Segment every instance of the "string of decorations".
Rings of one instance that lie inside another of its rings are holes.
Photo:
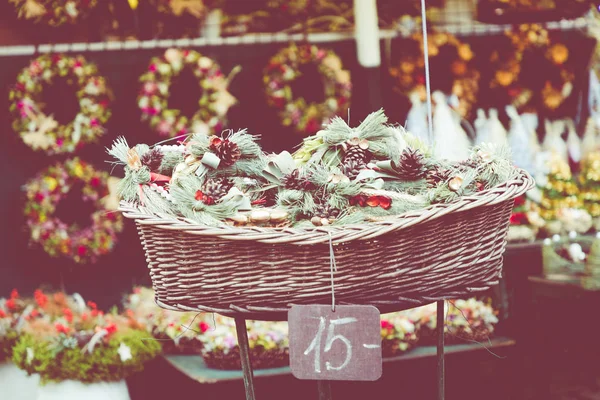
[[[13,129],[19,133],[24,143],[34,150],[40,150],[50,154],[71,153],[88,143],[95,142],[105,132],[104,125],[112,115],[109,106],[111,93],[104,78],[99,75],[95,64],[87,62],[83,56],[71,57],[59,54],[46,54],[35,59],[17,75],[17,81],[10,91],[10,110],[14,116]],[[74,119],[66,125],[59,125],[53,116],[46,113],[47,104],[42,104],[42,94],[45,85],[51,85],[58,79],[64,79],[74,88],[78,101],[79,109]]]
[[[139,78],[142,85],[138,100],[138,105],[142,113],[142,120],[148,122],[152,128],[161,136],[172,137],[186,134],[190,132],[212,133],[221,131],[225,125],[227,112],[237,101],[233,95],[228,91],[229,84],[234,75],[239,71],[239,67],[234,68],[229,77],[225,76],[216,62],[212,59],[192,50],[184,50],[172,48],[165,51],[164,56],[152,58],[147,71]],[[189,118],[184,115],[177,109],[169,108],[169,89],[173,80],[184,68],[190,68],[197,79],[202,92],[198,102],[199,109]]]
[[[345,115],[350,104],[351,90],[351,81],[349,71],[343,69],[342,61],[333,51],[306,44],[300,45],[292,44],[276,53],[269,61],[264,70],[263,80],[268,104],[278,110],[281,121],[284,126],[293,126],[295,131],[306,136],[315,133],[335,115]],[[291,83],[301,77],[300,67],[308,64],[316,66],[322,78],[324,93],[324,101],[320,103],[312,102],[308,104],[304,98],[295,96],[291,87]]]
[[[117,234],[123,230],[122,216],[115,211],[118,207],[118,200],[116,196],[118,179],[110,177],[106,172],[96,170],[89,164],[76,158],[52,165],[32,179],[25,186],[27,199],[24,210],[30,232],[31,243],[41,246],[46,253],[52,257],[67,257],[78,263],[94,262],[101,256],[111,252],[117,240]],[[95,211],[90,215],[91,223],[88,227],[79,228],[76,224],[68,225],[54,214],[59,203],[76,184],[82,184],[82,200],[93,204]]]

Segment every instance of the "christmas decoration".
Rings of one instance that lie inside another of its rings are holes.
[[[418,341],[418,332],[415,323],[404,313],[394,313],[381,316],[382,353],[384,357],[390,357],[400,355],[412,349]]]
[[[503,89],[512,100],[512,104],[520,110],[532,110],[536,107],[533,103],[537,90],[529,87],[527,82],[520,79],[522,63],[526,52],[543,52],[545,57],[558,72],[558,81],[547,79],[541,91],[541,106],[550,111],[554,111],[572,94],[573,88],[574,74],[571,67],[567,62],[569,58],[569,50],[564,44],[557,42],[557,38],[553,37],[539,24],[520,24],[517,29],[506,31],[508,45],[499,47],[491,53],[490,62],[495,73],[489,87]]]
[[[103,127],[112,114],[108,108],[111,95],[104,78],[99,75],[95,65],[87,62],[82,56],[71,57],[58,54],[47,54],[34,59],[27,68],[23,69],[17,78],[17,82],[11,89],[9,97],[11,102],[10,109],[15,117],[12,125],[14,130],[19,133],[24,143],[35,150],[41,150],[51,154],[74,152],[85,144],[95,142],[106,131]],[[60,126],[46,106],[41,104],[41,96],[45,85],[51,85],[58,79],[65,79],[69,85],[73,87],[78,98],[79,110],[72,122]]]
[[[581,171],[578,178],[580,186],[580,195],[583,201],[583,206],[593,218],[600,218],[600,151],[595,151],[588,154],[581,164]]]
[[[42,384],[52,382],[75,381],[85,383],[110,382],[120,381],[130,375],[143,369],[144,364],[158,355],[160,351],[160,345],[157,341],[147,340],[147,333],[138,327],[138,322],[130,318],[115,314],[105,314],[98,310],[94,303],[81,301],[71,304],[64,294],[54,294],[54,301],[38,306],[44,310],[42,317],[27,321],[13,351],[13,360],[16,365],[30,374],[40,374]],[[37,291],[36,298],[38,304],[49,297],[45,294]],[[50,309],[61,305],[59,313]]]
[[[149,332],[152,336],[161,342],[164,354],[196,354],[200,352],[202,344],[198,338],[209,329],[208,322],[212,323],[212,316],[193,312],[186,313],[170,311],[160,307],[154,302],[154,292],[151,288],[135,287],[131,294],[127,295],[124,301],[125,315],[130,316]]]
[[[226,123],[226,115],[230,107],[236,104],[237,100],[228,92],[228,87],[233,76],[239,71],[239,66],[234,69],[228,78],[224,76],[218,64],[213,60],[195,51],[171,48],[166,50],[162,57],[154,57],[151,61],[147,71],[139,78],[142,85],[138,99],[138,105],[142,113],[142,120],[148,121],[151,127],[161,136],[173,137],[195,132],[210,134],[221,131]],[[199,109],[189,118],[183,115],[180,110],[169,108],[169,89],[174,78],[179,75],[184,68],[191,68],[203,93],[198,100]]]
[[[287,152],[268,155],[263,154],[254,137],[241,130],[221,137],[197,133],[188,138],[173,157],[168,158],[144,144],[130,148],[124,139],[118,139],[109,151],[125,169],[125,176],[119,189],[124,201],[140,204],[153,213],[174,218],[183,217],[201,224],[213,226],[224,225],[274,227],[313,225],[320,226],[354,224],[398,215],[411,210],[421,209],[435,203],[447,203],[457,201],[463,196],[492,188],[508,180],[516,173],[511,164],[509,150],[504,146],[481,145],[474,148],[466,160],[455,162],[434,159],[426,145],[403,129],[386,125],[386,116],[381,111],[370,114],[356,129],[350,127],[338,116],[319,133],[306,139],[294,157]],[[158,170],[152,171],[148,165],[160,165]]]
[[[465,300],[461,299],[448,301],[445,306],[445,326],[446,338],[449,343],[480,342],[487,341],[493,334],[495,325],[499,322],[494,309],[488,304],[474,298]],[[419,343],[426,344],[433,344],[437,337],[436,331],[437,321],[437,314],[436,303],[428,305],[409,311],[410,317],[415,320],[419,330]]]
[[[289,362],[288,337],[288,327],[286,322],[248,321],[247,327],[252,366],[257,369],[287,366]],[[201,353],[206,365],[210,368],[230,370],[237,370],[241,369],[239,349],[235,331],[235,324],[233,319],[216,315],[213,326],[207,329],[199,338],[203,345]]]
[[[115,212],[118,206],[116,188],[118,180],[110,177],[105,172],[97,171],[90,165],[76,158],[60,163],[54,164],[26,184],[25,188],[27,199],[24,210],[30,232],[31,242],[39,245],[52,257],[68,257],[78,263],[94,262],[98,257],[108,253],[113,249],[117,240],[117,234],[123,229],[122,216]],[[91,225],[81,228],[74,224],[70,226],[54,215],[58,205],[67,193],[76,185],[82,185],[82,201],[92,203],[95,210],[90,216]]]
[[[88,15],[91,10],[98,4],[97,0],[76,1],[72,0],[9,0],[14,6],[19,17],[39,23],[44,23],[53,26],[59,26],[65,24],[73,24],[79,21]]]
[[[466,117],[471,113],[471,109],[477,99],[479,73],[473,66],[474,54],[469,44],[463,43],[453,35],[447,33],[429,32],[428,37],[428,46],[427,53],[431,61],[448,47],[455,55],[449,67],[453,82],[450,95],[455,95],[459,100],[458,111],[461,116]],[[410,97],[414,93],[418,93],[421,101],[425,101],[426,91],[425,84],[423,35],[417,32],[411,38],[414,43],[414,47],[418,46],[419,51],[403,57],[389,68],[389,73],[395,81],[395,90]]]
[[[545,186],[541,188],[542,192],[542,198],[539,207],[539,215],[544,219],[548,221],[557,220],[560,210],[574,208],[578,208],[582,206],[581,200],[578,196],[578,188],[572,176],[571,171],[567,163],[562,160],[558,155],[553,155],[550,161],[550,169]]]
[[[297,132],[306,136],[316,133],[322,125],[327,123],[336,115],[345,115],[349,106],[351,91],[350,72],[343,69],[341,60],[333,51],[320,48],[314,45],[292,45],[282,49],[272,57],[265,68],[263,80],[265,85],[265,91],[269,105],[277,109],[283,125],[288,126],[293,126]],[[320,103],[307,103],[305,99],[295,97],[290,84],[301,76],[300,67],[311,64],[317,68],[323,79],[324,101]]]

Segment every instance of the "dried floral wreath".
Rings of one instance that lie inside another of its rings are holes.
[[[450,64],[450,69],[453,79],[451,94],[456,95],[459,100],[458,111],[462,117],[468,116],[477,100],[478,84],[480,75],[472,63],[474,54],[469,44],[463,43],[456,37],[448,33],[431,32],[428,36],[428,55],[431,60],[439,55],[441,49],[448,46],[454,48],[456,57]],[[395,80],[395,90],[408,96],[415,92],[420,95],[421,101],[425,101],[426,96],[424,62],[423,56],[424,51],[423,34],[417,33],[412,36],[412,40],[419,44],[420,54],[413,54],[402,57],[397,63],[389,68],[389,73]]]
[[[343,68],[341,59],[333,51],[320,48],[314,45],[291,45],[282,49],[270,59],[265,69],[263,78],[268,104],[277,109],[283,125],[288,126],[293,126],[298,133],[309,135],[315,133],[335,115],[343,115],[348,111],[351,93],[350,73]],[[302,76],[299,67],[311,63],[316,65],[323,79],[325,99],[322,103],[307,103],[305,99],[294,96],[290,83]]]
[[[165,51],[164,55],[160,58],[156,57],[151,60],[148,71],[141,76],[140,80],[143,84],[138,100],[138,105],[142,113],[142,120],[149,121],[151,127],[162,136],[174,137],[192,132],[212,133],[221,131],[226,121],[226,115],[230,107],[236,104],[236,100],[227,89],[233,75],[239,71],[239,66],[234,69],[228,78],[224,76],[219,66],[215,61],[192,50],[183,50],[172,48]],[[202,93],[198,102],[199,108],[190,119],[182,115],[180,110],[168,108],[169,90],[173,77],[179,74],[184,68],[192,68],[194,75],[198,78]]]
[[[18,75],[16,84],[12,87],[9,97],[11,102],[10,109],[14,116],[13,129],[19,133],[23,141],[34,150],[42,150],[49,154],[68,153],[73,152],[85,144],[95,142],[105,131],[103,126],[112,114],[108,107],[111,95],[104,78],[98,75],[98,71],[95,65],[87,62],[83,56],[70,57],[59,54],[48,54],[36,58]],[[73,120],[65,125],[59,125],[53,116],[45,114],[45,105],[40,103],[44,85],[51,85],[55,79],[66,79],[69,84],[75,86],[79,105],[79,111]]]
[[[316,135],[305,139],[303,145],[293,156],[287,152],[269,155],[263,154],[254,137],[242,130],[224,137],[195,134],[187,139],[184,147],[178,147],[178,155],[165,162],[163,150],[142,145],[129,148],[124,139],[118,139],[108,151],[125,169],[125,176],[119,188],[120,195],[128,203],[143,207],[148,211],[167,219],[184,218],[195,223],[213,226],[226,225],[252,225],[269,227],[353,224],[390,217],[412,210],[421,209],[434,203],[453,202],[464,196],[493,187],[508,180],[517,172],[512,166],[508,148],[485,145],[475,147],[469,159],[458,163],[432,159],[430,150],[414,136],[400,128],[387,125],[387,118],[381,110],[370,115],[356,128],[350,128],[339,116]],[[142,162],[152,153],[156,153],[157,163]],[[182,160],[173,168],[176,157]]]
[[[14,6],[17,11],[19,18],[23,18],[33,20],[37,23],[42,22],[52,26],[59,26],[68,23],[73,24],[89,14],[89,11],[97,5],[98,1],[94,0],[77,1],[73,0],[9,0]]]
[[[27,183],[25,187],[27,198],[24,211],[30,231],[31,242],[38,244],[52,257],[64,256],[72,259],[78,263],[94,262],[97,258],[112,251],[117,240],[117,234],[123,229],[122,216],[114,211],[119,207],[116,197],[118,179],[108,176],[106,172],[96,170],[90,165],[76,158],[52,166]],[[74,185],[80,182],[83,183],[82,194],[83,200],[92,202],[96,209],[91,216],[91,226],[81,228],[76,225],[68,225],[53,215],[59,203]]]
[[[534,97],[534,91],[530,88],[520,78],[523,58],[526,51],[536,49],[544,51],[545,58],[554,66],[559,68],[560,81],[558,84],[547,79],[541,92],[543,106],[549,110],[556,110],[573,92],[574,73],[566,65],[569,58],[569,49],[562,43],[552,41],[547,30],[536,24],[523,24],[513,31],[507,31],[506,36],[510,41],[512,46],[509,54],[504,54],[498,48],[491,53],[490,61],[495,72],[490,84],[491,88],[499,87],[504,88],[513,100],[513,105],[522,110],[533,108],[532,101]]]

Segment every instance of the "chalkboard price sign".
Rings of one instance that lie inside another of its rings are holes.
[[[298,379],[317,380],[338,380],[371,381],[379,379],[382,373],[382,365],[380,315],[377,308],[370,306],[336,306],[334,311],[327,305],[311,305],[309,306],[293,306],[288,314],[290,349],[290,364],[293,375]]]

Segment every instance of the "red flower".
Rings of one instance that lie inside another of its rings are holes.
[[[37,289],[34,293],[34,298],[38,305],[42,308],[44,308],[46,305],[48,301],[47,297],[42,291],[38,290]]]
[[[1,309],[0,310],[0,318],[4,318],[6,317],[6,313]]]
[[[37,309],[33,309],[29,315],[30,317],[34,318],[38,316],[39,315],[39,311]]]
[[[97,309],[97,304],[95,302],[89,301],[87,303],[88,307],[92,308],[93,309]]]
[[[81,320],[84,321],[88,321],[86,320],[90,317],[89,316],[88,314],[84,312],[84,313],[81,314]]]
[[[83,256],[87,253],[87,249],[84,245],[80,245],[77,250],[77,252],[79,256]]]
[[[202,321],[199,324],[199,328],[202,333],[204,333],[209,330],[210,327],[209,326],[206,322]]]
[[[381,327],[382,329],[391,330],[393,329],[393,324],[386,320],[381,320]]]
[[[10,297],[12,299],[17,299],[19,296],[19,294],[17,290],[15,289],[14,288],[11,292]]]
[[[60,323],[56,323],[55,325],[55,329],[60,333],[68,334],[70,329],[66,326]]]
[[[92,187],[96,187],[99,186],[100,182],[100,178],[96,176],[95,176],[90,180],[90,184]]]
[[[510,224],[517,225],[522,225],[527,223],[528,221],[526,214],[522,212],[516,212],[518,213],[513,213],[510,218]]]
[[[149,71],[151,72],[155,72],[157,69],[157,68],[155,64],[151,64],[149,67]]]
[[[515,199],[514,207],[518,207],[524,205],[526,200],[526,196],[524,195],[522,196],[520,196]]]
[[[14,310],[16,307],[15,300],[11,298],[12,299],[8,299],[5,304],[9,310]]]
[[[34,196],[35,201],[40,202],[42,202],[44,200],[45,196],[43,193],[38,193],[40,192],[36,193],[35,198]]]
[[[63,314],[66,320],[70,323],[73,321],[73,314],[71,310],[67,308],[64,308],[63,310]]]
[[[112,323],[108,325],[104,328],[108,333],[109,336],[117,331],[117,326],[113,323]]]

